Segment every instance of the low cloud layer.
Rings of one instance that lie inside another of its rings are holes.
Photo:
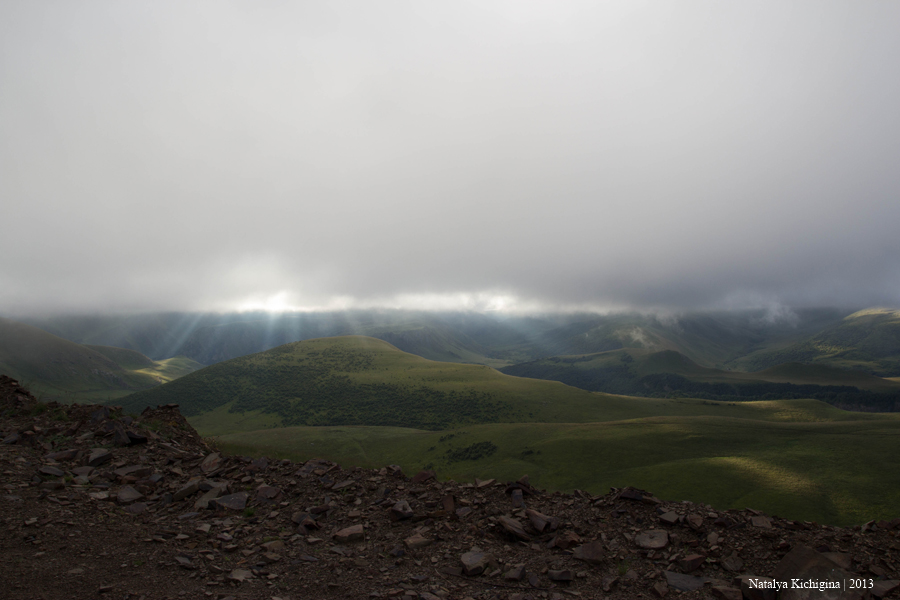
[[[204,310],[402,306],[475,309],[652,308],[900,304],[900,116],[899,5],[887,2],[628,3],[453,3],[9,2],[0,6],[0,192],[4,209],[0,239],[0,314],[65,311]]]

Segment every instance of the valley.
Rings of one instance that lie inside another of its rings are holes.
[[[100,402],[117,400],[139,390],[161,385],[203,367],[198,362],[182,356],[153,360],[135,350],[98,345],[82,345],[61,338],[29,325],[0,317],[0,372],[24,382],[37,395],[46,401],[75,402]]]
[[[900,497],[900,480],[893,476],[892,458],[900,448],[899,380],[843,367],[830,359],[852,355],[848,350],[802,362],[785,362],[747,373],[728,366],[769,356],[781,347],[803,346],[846,329],[875,328],[860,339],[890,339],[892,318],[879,311],[846,316],[825,310],[802,313],[792,324],[766,322],[757,315],[707,314],[688,316],[676,322],[641,315],[517,317],[390,312],[257,318],[251,315],[229,322],[222,316],[161,315],[130,320],[55,321],[55,329],[84,341],[122,343],[123,347],[72,342],[27,324],[4,320],[0,329],[1,365],[51,400],[110,402],[135,415],[147,408],[175,403],[197,431],[231,453],[305,460],[319,457],[369,469],[396,463],[408,472],[433,468],[441,479],[468,481],[475,477],[519,478],[524,472],[544,488],[604,493],[609,487],[640,486],[669,499],[689,499],[722,508],[753,507],[790,518],[848,525],[867,518],[888,518]],[[871,364],[890,365],[896,354],[890,342],[864,351],[876,357]],[[317,333],[330,335],[267,346]],[[160,348],[187,353],[168,358]]]

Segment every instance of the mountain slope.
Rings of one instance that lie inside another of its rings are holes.
[[[104,399],[117,397],[142,389],[154,386],[171,379],[170,365],[155,362],[135,351],[103,346],[83,346],[58,337],[32,326],[0,317],[0,372],[24,382],[47,399],[67,400],[76,399]],[[180,371],[197,369],[198,364],[181,360]]]
[[[882,377],[900,376],[900,311],[882,308],[876,308],[855,312],[806,340],[777,348],[753,352],[735,362],[735,367],[757,370],[789,362],[818,363],[866,371]]]
[[[702,367],[683,355],[671,350],[657,352],[635,349],[624,349],[586,355],[553,357],[502,368],[501,372],[516,376],[553,380],[591,391],[654,397],[683,396],[727,401],[780,398],[817,398],[845,408],[860,410],[894,411],[900,409],[900,385],[893,381],[826,365],[785,364],[755,374]]]

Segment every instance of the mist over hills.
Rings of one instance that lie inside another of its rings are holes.
[[[67,316],[25,319],[27,323],[76,343],[106,345],[136,350],[155,360],[183,355],[206,365],[272,348],[289,342],[340,335],[365,335],[382,339],[404,350],[430,359],[503,366],[556,355],[587,354],[623,348],[674,350],[705,366],[737,368],[743,358],[753,354],[753,365],[763,368],[777,364],[777,353],[840,324],[850,311],[824,308],[820,309],[797,309],[777,319],[763,310],[724,312],[698,312],[669,317],[638,313],[513,315],[494,313],[381,310],[303,313],[243,313],[221,314],[166,313],[130,316]]]
[[[635,313],[514,315],[494,313],[381,310],[310,313],[243,313],[221,314],[164,313],[128,316],[61,316],[17,322],[6,319],[0,331],[7,371],[54,393],[112,393],[114,398],[168,381],[193,370],[303,340],[359,334],[380,339],[405,352],[436,361],[489,365],[511,375],[555,380],[591,391],[657,397],[674,395],[723,400],[787,398],[815,398],[855,410],[895,410],[898,384],[882,378],[900,375],[900,313],[885,308],[852,312],[822,308],[799,309],[776,315],[765,311],[700,312],[674,316]]]

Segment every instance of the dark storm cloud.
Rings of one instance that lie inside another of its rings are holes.
[[[731,307],[775,304],[898,304],[900,300],[900,176],[900,69],[899,6],[891,3],[483,3],[224,3],[9,2],[0,6],[0,183],[4,231],[0,239],[0,312],[56,310],[230,309],[242,305],[321,307],[388,305],[496,307]]]

